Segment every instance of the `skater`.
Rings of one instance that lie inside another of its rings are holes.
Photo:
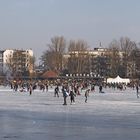
[[[137,98],[139,98],[139,85],[137,84],[136,86]]]
[[[55,89],[54,93],[54,97],[57,97],[55,96],[59,97],[59,93],[58,95],[59,91],[59,87],[57,86]]]
[[[91,91],[95,92],[93,91],[95,91],[95,86],[93,85],[91,85]]]
[[[68,95],[68,93],[65,87],[62,87],[62,90],[64,101],[63,105],[67,105],[67,103],[66,99]]]
[[[88,88],[85,92],[85,103],[87,103],[87,98],[89,95],[90,88],[89,90]]]
[[[18,90],[18,85],[17,81],[14,81],[14,91],[17,92]]]
[[[32,89],[33,91],[32,87],[32,84],[30,84],[29,87],[29,92],[31,96],[32,94]]]
[[[99,88],[99,93],[102,93],[102,85],[100,85]]]
[[[48,92],[48,84],[46,82],[45,86],[46,88],[46,92]]]
[[[76,96],[72,90],[71,89],[69,96],[70,96],[71,106],[73,102],[74,104],[75,102],[75,96]]]

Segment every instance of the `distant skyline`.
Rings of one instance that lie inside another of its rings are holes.
[[[50,39],[55,36],[64,36],[67,41],[74,39],[76,40],[81,39],[85,40],[91,48],[98,47],[101,41],[103,46],[108,47],[108,44],[114,39],[120,39],[120,37],[129,37],[132,41],[140,42],[140,8],[140,0],[0,0],[0,49],[28,49],[32,48],[36,57],[38,59],[47,48],[47,44],[50,43]]]

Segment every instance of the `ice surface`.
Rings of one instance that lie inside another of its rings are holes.
[[[28,92],[15,92],[8,87],[0,87],[0,140],[140,140],[140,99],[136,99],[136,91],[132,89],[128,88],[124,91],[109,89],[103,89],[106,93],[99,93],[97,86],[94,92],[90,92],[87,103],[85,103],[84,90],[80,95],[75,97],[76,103],[70,106],[70,100],[68,96],[67,101],[67,106],[63,106],[63,100],[62,93],[59,93],[61,97],[54,97],[54,88],[49,88],[49,92],[43,92],[36,89],[30,97]]]

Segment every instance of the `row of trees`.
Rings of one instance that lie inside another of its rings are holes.
[[[71,60],[68,62],[67,63],[65,58],[64,60],[64,54],[67,54],[69,52],[75,52],[73,51],[83,52],[89,49],[89,48],[88,44],[85,41],[81,40],[77,40],[79,41],[72,40],[68,43],[66,43],[66,41],[63,36],[59,37],[57,36],[51,39],[51,43],[46,46],[48,47],[47,49],[43,54],[41,57],[42,64],[45,66],[47,65],[49,69],[50,69],[59,73],[60,73],[66,68],[68,68],[69,71],[73,73],[80,72],[82,72],[82,66],[85,59],[85,58],[82,57],[82,55],[80,55],[77,57],[77,63],[75,58],[74,60],[72,59],[76,57],[74,56],[76,55],[71,55]],[[76,66],[74,65],[76,62]]]
[[[70,40],[68,43],[63,36],[56,36],[52,38],[51,37],[51,42],[47,45],[47,49],[46,50],[42,55],[40,59],[42,61],[43,65],[48,67],[48,69],[55,71],[59,73],[86,73],[95,72],[100,75],[99,71],[102,71],[102,76],[109,76],[114,77],[118,75],[122,76],[123,77],[136,77],[140,76],[140,45],[126,37],[123,37],[118,40],[114,40],[108,45],[106,53],[103,54],[105,55],[101,55],[93,59],[90,58],[93,58],[89,54],[89,50],[91,50],[91,48],[86,41],[82,40]],[[96,67],[92,65],[97,65],[98,63],[98,69],[104,69],[102,70],[97,70],[97,67]],[[63,54],[69,54],[69,58],[67,59],[66,55]],[[91,61],[95,61],[96,59],[96,64]],[[105,67],[106,69],[107,72],[105,72]]]
[[[111,69],[110,74],[111,75],[113,76],[118,74],[123,77],[131,77],[135,78],[140,76],[140,49],[139,44],[135,43],[137,42],[132,41],[128,38],[124,37],[126,38],[121,38],[119,41],[115,40],[111,42],[109,46],[110,58]]]

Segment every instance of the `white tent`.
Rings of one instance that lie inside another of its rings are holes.
[[[130,83],[130,79],[126,78],[122,78],[118,76],[115,78],[109,78],[107,79],[107,83],[126,83],[126,84]]]

